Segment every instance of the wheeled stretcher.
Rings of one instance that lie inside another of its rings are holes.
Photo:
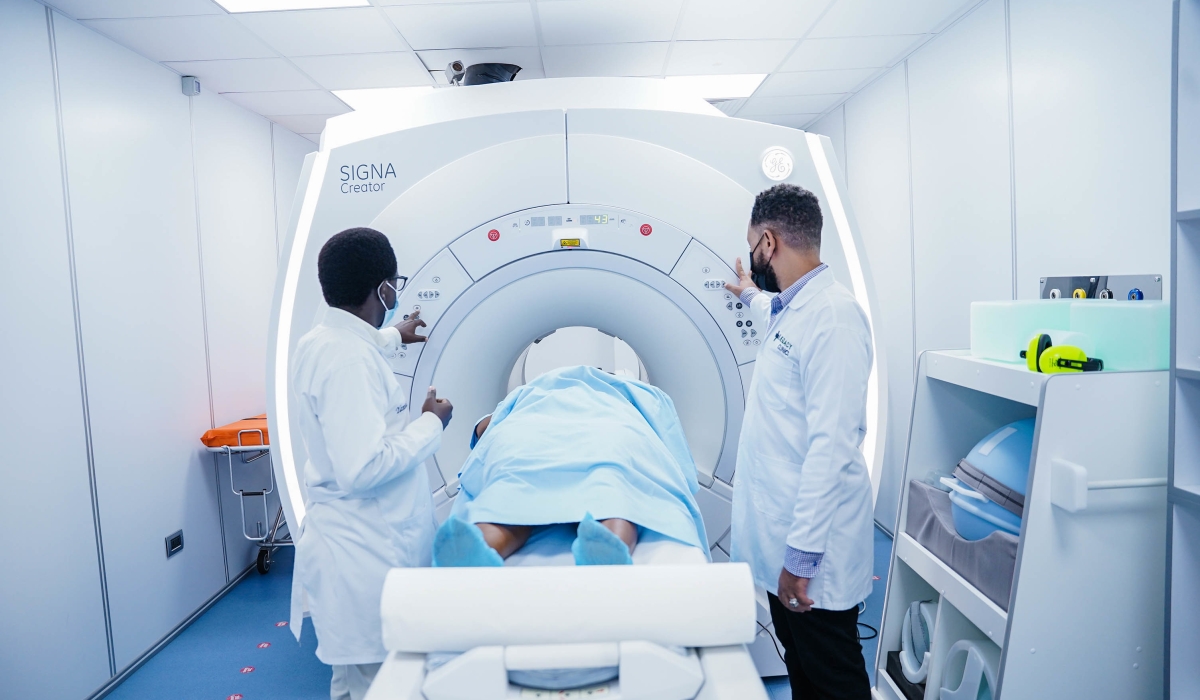
[[[269,571],[272,553],[281,546],[293,546],[292,538],[286,527],[282,504],[277,508],[274,517],[270,516],[268,498],[275,490],[274,469],[268,469],[270,481],[266,489],[246,490],[237,488],[234,476],[234,464],[247,465],[270,455],[270,445],[266,414],[240,420],[208,431],[200,438],[209,453],[225,455],[229,473],[231,490],[238,498],[242,519],[242,530],[244,538],[258,544],[259,550],[256,563],[259,574],[265,574]],[[255,520],[252,532],[249,525],[245,502],[247,498],[262,500],[262,520]]]
[[[610,700],[767,700],[767,695],[745,645],[754,639],[757,624],[751,573],[744,564],[710,564],[700,550],[647,531],[634,551],[634,566],[574,567],[570,547],[574,531],[568,526],[551,526],[537,530],[524,547],[499,568],[428,568],[392,569],[385,583],[381,604],[384,645],[390,651],[367,696],[367,700],[506,700],[510,698],[604,698]],[[581,678],[598,669],[614,669],[614,679],[573,688],[548,690],[517,684],[532,675],[578,673]]]

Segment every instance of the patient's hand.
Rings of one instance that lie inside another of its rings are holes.
[[[427,338],[416,334],[416,329],[428,326],[425,322],[419,318],[420,312],[415,310],[406,320],[394,326],[400,334],[401,342],[405,344],[421,343],[426,342]]]
[[[490,425],[492,417],[490,413],[478,422],[475,428],[475,435],[476,439],[480,439]]]

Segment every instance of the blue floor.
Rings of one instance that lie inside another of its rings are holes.
[[[271,571],[265,577],[253,572],[109,695],[109,700],[141,700],[147,698],[169,698],[184,700],[323,700],[329,697],[330,668],[315,658],[316,641],[310,620],[305,619],[303,641],[298,645],[286,624],[289,614],[293,550],[285,547],[277,552]],[[878,629],[881,617],[892,539],[878,528],[875,533],[875,571],[878,578],[860,620]],[[765,679],[771,700],[787,700],[791,697],[786,678]],[[877,640],[863,641],[863,652],[869,669],[873,667]]]
[[[892,546],[892,538],[876,526],[874,542],[874,569],[876,580],[871,594],[866,601],[866,610],[859,616],[859,621],[879,630],[884,602],[884,598]],[[778,677],[764,679],[771,700],[791,700],[790,688],[786,677]],[[868,670],[874,682],[873,671],[878,640],[877,638],[862,641],[863,653]],[[860,627],[860,635],[870,635],[871,631]]]
[[[315,658],[316,639],[310,620],[305,620],[301,644],[297,643],[286,623],[289,617],[293,552],[292,548],[282,548],[276,552],[271,570],[266,576],[252,572],[209,610],[106,697],[110,700],[143,700],[149,698],[171,698],[181,700],[328,700],[331,669]]]

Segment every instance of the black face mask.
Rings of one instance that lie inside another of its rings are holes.
[[[775,274],[768,261],[764,260],[760,261],[756,254],[758,247],[765,238],[765,233],[752,251],[750,257],[751,267],[750,271],[752,280],[757,287],[764,291],[772,293],[778,293],[781,291]]]

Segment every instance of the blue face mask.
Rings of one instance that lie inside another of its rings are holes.
[[[381,288],[377,288],[377,296],[385,310],[385,316],[379,328],[385,328],[391,326],[394,320],[398,306],[399,298],[399,290],[394,287],[390,282],[385,280],[383,283],[392,289],[396,293],[393,305],[389,308],[383,299]]]

